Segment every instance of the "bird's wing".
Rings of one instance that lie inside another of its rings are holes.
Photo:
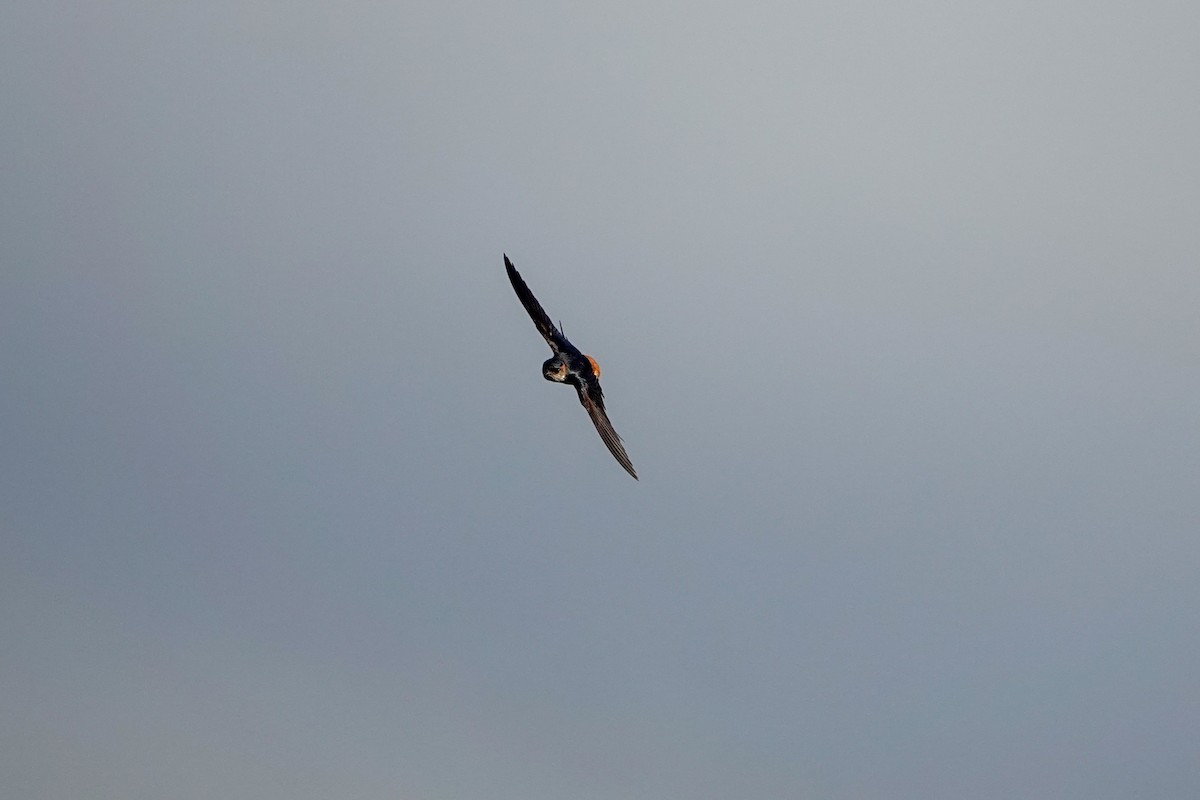
[[[578,355],[579,351],[573,346],[553,323],[529,289],[516,269],[506,255],[504,255],[506,270],[510,281],[519,299],[539,331],[543,336],[555,354],[565,352]]]
[[[612,454],[624,469],[637,481],[638,477],[618,435],[607,416],[603,399],[603,394],[597,378],[593,377],[576,385],[577,392],[581,403],[589,415],[600,436]]]

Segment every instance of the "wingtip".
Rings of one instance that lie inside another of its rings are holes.
[[[505,253],[503,256],[506,271],[511,281],[520,280],[520,275],[515,266]]]
[[[627,454],[625,460],[621,465],[635,480],[640,480],[637,474],[635,469],[632,464],[631,460],[629,460]]]

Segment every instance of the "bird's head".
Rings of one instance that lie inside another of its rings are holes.
[[[561,382],[565,381],[568,371],[565,361],[561,358],[556,356],[545,361],[543,365],[543,374],[546,380],[557,382]]]

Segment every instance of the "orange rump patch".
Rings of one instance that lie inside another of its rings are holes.
[[[595,377],[599,377],[601,372],[598,364],[590,355],[585,355],[585,357],[590,364],[593,370]]]

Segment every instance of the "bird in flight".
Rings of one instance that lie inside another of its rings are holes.
[[[550,381],[569,384],[575,388],[580,401],[609,450],[620,464],[634,479],[638,477],[619,437],[608,418],[604,404],[604,396],[599,381],[600,369],[596,361],[576,348],[553,323],[532,293],[508,257],[504,255],[506,270],[510,281],[519,299],[553,352],[553,356],[544,362],[542,369],[544,377]]]

